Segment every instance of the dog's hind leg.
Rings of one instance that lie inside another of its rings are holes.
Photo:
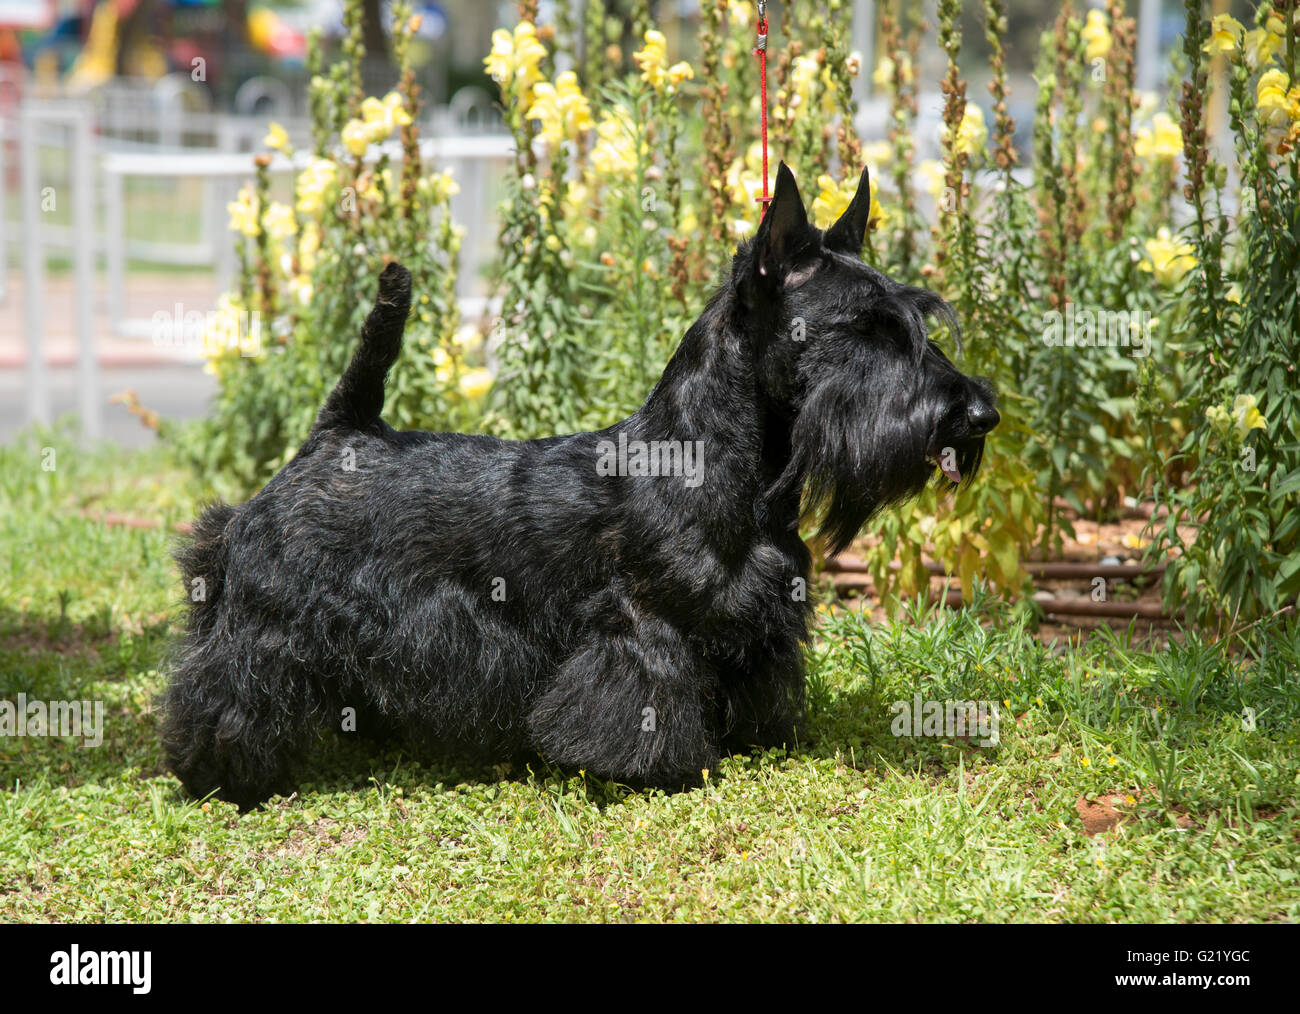
[[[278,673],[274,693],[222,653],[190,649],[177,665],[163,702],[162,743],[169,765],[190,793],[199,798],[211,793],[246,810],[293,788],[292,767],[307,745],[319,735],[324,708],[307,706],[297,699],[308,684],[305,674]]]
[[[636,787],[651,786],[671,789],[700,783],[702,769],[716,767],[719,749],[715,702],[716,681],[712,671],[674,628],[662,620],[640,617],[633,629],[612,629],[597,633],[559,668],[554,683],[532,708],[528,724],[534,744],[545,759]]]

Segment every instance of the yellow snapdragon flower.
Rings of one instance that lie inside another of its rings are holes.
[[[872,76],[873,83],[877,86],[883,88],[892,88],[896,66],[894,60],[889,57],[884,57],[877,64]],[[901,82],[905,85],[910,85],[913,77],[913,70],[910,58],[904,54],[902,62],[899,66]]]
[[[827,229],[834,224],[848,207],[857,191],[858,177],[851,174],[844,180],[837,183],[830,174],[822,174],[817,181],[819,192],[811,207],[813,222],[818,228]],[[870,180],[870,204],[869,219],[871,223],[877,225],[883,221],[884,214],[876,198],[876,182],[874,178]]]
[[[1245,31],[1243,25],[1230,15],[1225,13],[1214,16],[1211,27],[1211,38],[1202,46],[1203,51],[1211,55],[1224,54],[1230,54],[1236,51]]]
[[[1085,59],[1090,62],[1099,59],[1104,59],[1108,54],[1112,44],[1112,39],[1105,15],[1101,10],[1093,9],[1088,12],[1085,24],[1081,31],[1081,36],[1086,45],[1085,52]]]
[[[754,5],[746,0],[728,0],[728,11],[732,24],[745,29],[752,23],[756,23],[756,11]]]
[[[542,136],[550,144],[556,144],[566,138],[573,138],[594,126],[589,103],[581,91],[574,71],[564,71],[557,77],[554,84],[543,82],[536,84],[533,89],[533,103],[526,113],[527,118],[540,120],[542,124]]]
[[[319,213],[323,205],[324,195],[336,178],[337,168],[332,160],[318,158],[311,161],[298,177],[295,190],[296,194],[296,207],[301,214],[308,217],[314,217]]]
[[[1257,84],[1257,116],[1260,122],[1273,126],[1286,126],[1293,118],[1293,104],[1288,92],[1290,81],[1285,72],[1276,68],[1272,68],[1261,75]]]
[[[1275,55],[1285,49],[1285,26],[1281,20],[1275,17],[1268,17],[1264,27],[1251,30],[1245,34],[1243,46],[1246,55],[1247,65],[1253,70],[1271,63]]]
[[[433,172],[423,177],[417,182],[417,186],[428,195],[431,202],[435,204],[441,204],[448,198],[459,193],[461,189],[453,177],[453,170],[449,168],[441,173]]]
[[[1139,127],[1135,133],[1134,144],[1135,155],[1145,160],[1178,158],[1183,152],[1183,142],[1179,125],[1166,113],[1161,112],[1154,114],[1151,127]]]
[[[693,69],[690,64],[684,61],[681,61],[669,67],[666,73],[670,92],[680,85],[683,80],[690,80],[694,78]]]
[[[888,140],[867,141],[862,144],[862,155],[865,162],[872,167],[884,167],[892,163],[894,156],[894,149]]]
[[[968,102],[958,129],[956,141],[953,145],[954,154],[964,153],[973,158],[984,151],[987,138],[987,129],[981,108],[972,102]],[[948,143],[948,128],[944,125],[940,125],[940,134],[944,144]]]
[[[460,377],[459,386],[462,393],[468,398],[475,399],[482,397],[492,387],[493,379],[491,373],[486,369],[480,368],[468,371]]]
[[[1193,248],[1190,244],[1172,239],[1169,228],[1161,227],[1155,238],[1147,240],[1144,246],[1147,255],[1139,264],[1140,269],[1152,274],[1160,284],[1176,284],[1198,263],[1193,254]]]
[[[924,159],[917,166],[917,172],[924,182],[926,190],[936,202],[941,198],[946,182],[946,174],[941,163],[932,159]]]
[[[1244,440],[1250,431],[1256,429],[1266,429],[1266,420],[1258,408],[1256,396],[1249,394],[1245,394],[1235,397],[1232,412],[1232,420],[1239,438]]]
[[[272,121],[269,125],[267,134],[262,143],[269,149],[287,154],[289,145],[288,135],[284,127],[277,122]]]
[[[657,90],[662,90],[667,66],[667,42],[663,34],[656,30],[652,29],[646,32],[644,37],[645,47],[633,54],[633,60],[640,69],[642,79]]]
[[[814,84],[818,80],[820,69],[818,62],[814,57],[804,56],[795,56],[791,70],[792,106],[796,108],[807,104],[811,96]]]
[[[269,206],[264,217],[264,222],[267,233],[274,240],[279,241],[295,233],[295,226],[293,210],[287,205],[273,201]]]
[[[370,129],[363,121],[354,119],[349,121],[343,128],[341,132],[341,139],[344,146],[353,156],[360,157],[364,155],[370,143]]]
[[[546,50],[536,36],[536,28],[531,22],[521,21],[513,31],[498,29],[492,34],[492,49],[483,62],[488,72],[505,93],[513,95],[521,104],[530,103],[532,87],[543,79],[538,66],[546,54]]]
[[[601,176],[627,176],[635,170],[637,159],[634,141],[627,126],[628,112],[619,105],[612,110],[603,111],[600,122],[596,126],[597,142],[591,154],[592,165]]]
[[[1216,433],[1222,438],[1234,433],[1238,440],[1244,440],[1252,429],[1267,429],[1266,420],[1258,408],[1256,396],[1248,394],[1243,394],[1236,397],[1230,410],[1221,405],[1211,406],[1206,412],[1206,418]]]
[[[256,197],[251,185],[245,185],[239,192],[236,200],[227,205],[227,210],[230,216],[229,228],[249,238],[256,238],[260,232],[259,215]]]
[[[755,209],[757,200],[762,194],[762,146],[760,141],[755,141],[750,146],[743,157],[734,161],[728,170],[726,181],[728,191],[733,203],[741,207],[744,215],[748,215]],[[777,163],[769,147],[768,158],[770,174]],[[773,186],[773,178],[769,175],[769,187]]]
[[[401,94],[391,90],[382,100],[371,97],[366,98],[363,102],[361,108],[362,119],[370,129],[372,141],[380,141],[392,134],[394,130],[408,126],[411,122],[411,117],[405,107]]]

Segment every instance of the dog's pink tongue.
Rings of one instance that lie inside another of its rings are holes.
[[[958,468],[954,465],[950,467],[945,467],[941,465],[941,470],[946,477],[954,483],[960,483],[962,477]]]

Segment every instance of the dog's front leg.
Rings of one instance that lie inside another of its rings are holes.
[[[559,667],[553,683],[535,705],[528,720],[533,741],[542,756],[550,761],[634,786],[677,788],[700,783],[702,769],[716,767],[719,756],[719,734],[716,717],[716,673],[669,622],[645,615],[616,627],[592,632],[588,641]]]

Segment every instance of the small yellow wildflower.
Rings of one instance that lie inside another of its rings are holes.
[[[806,105],[811,97],[814,82],[817,81],[820,70],[820,66],[815,58],[804,56],[796,56],[791,69],[791,88],[792,96],[790,104],[795,108]]]
[[[1089,757],[1085,756],[1080,759],[1080,764],[1085,767],[1089,767],[1091,763]]]

